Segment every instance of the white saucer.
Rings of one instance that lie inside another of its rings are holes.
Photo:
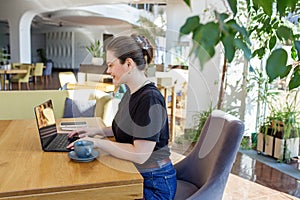
[[[74,151],[70,151],[68,154],[69,158],[70,158],[75,161],[80,162],[88,162],[92,161],[99,156],[99,152],[97,150],[93,150],[90,157],[84,158],[79,158]]]

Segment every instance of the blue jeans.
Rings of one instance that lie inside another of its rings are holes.
[[[149,200],[170,200],[174,199],[175,194],[177,185],[176,172],[171,162],[160,168],[153,169],[152,171],[146,172],[142,172],[141,175],[143,176],[144,180],[144,199]]]

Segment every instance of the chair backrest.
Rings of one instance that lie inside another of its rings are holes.
[[[15,62],[11,63],[11,69],[15,69],[19,67],[20,67],[21,63],[18,63]]]
[[[43,74],[44,63],[36,63],[34,67],[33,74],[31,75],[38,76],[42,76]]]
[[[199,188],[195,193],[191,195],[188,199],[208,199],[221,200],[223,195],[227,180],[241,142],[244,131],[244,125],[242,121],[231,115],[219,110],[214,110],[208,118],[203,128],[198,141],[191,152],[187,156],[187,157],[174,165],[177,171],[177,180],[182,180],[190,183]]]
[[[46,65],[46,67],[43,73],[43,75],[48,76],[46,75],[51,75],[52,73],[53,63],[51,62],[47,62]]]
[[[61,87],[63,87],[65,84],[70,83],[77,83],[77,81],[74,73],[70,71],[68,72],[60,72],[59,75],[59,79]]]
[[[20,74],[19,81],[20,82],[29,82],[30,75],[32,67],[32,65],[30,64],[21,64],[20,69],[26,69],[27,71],[27,73],[25,74]]]

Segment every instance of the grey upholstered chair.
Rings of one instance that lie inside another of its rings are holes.
[[[202,130],[199,140],[191,152],[182,160],[175,164],[175,167],[177,171],[177,191],[175,196],[175,200],[186,200],[184,199],[193,200],[221,200],[223,195],[228,178],[230,172],[240,145],[244,130],[244,124],[238,119],[220,110],[214,110],[208,118]]]

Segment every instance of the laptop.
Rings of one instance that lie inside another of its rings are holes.
[[[35,113],[38,130],[41,144],[43,151],[50,152],[67,152],[71,150],[65,147],[71,142],[67,135],[67,133],[58,133],[56,126],[55,116],[54,116],[52,100],[50,99],[43,103],[34,107],[34,113]]]

